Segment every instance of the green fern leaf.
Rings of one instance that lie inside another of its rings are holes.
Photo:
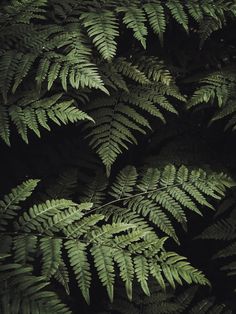
[[[165,292],[166,286],[166,284],[163,277],[162,272],[160,265],[157,265],[156,261],[153,258],[151,261],[150,259],[149,265],[150,273],[160,286]]]
[[[118,29],[118,25],[115,16],[111,11],[102,10],[98,11],[86,13],[82,13],[80,17],[82,21],[84,26],[87,30],[88,34],[92,39],[99,52],[100,52],[104,59],[111,60],[115,56],[116,52],[116,44],[115,39],[119,34]]]
[[[36,54],[28,53],[27,54],[23,54],[19,61],[16,71],[14,79],[14,83],[12,88],[12,92],[15,93],[16,90],[23,80],[27,75],[31,68],[37,56]]]
[[[112,192],[110,192],[110,196],[111,195],[116,199],[120,199],[127,196],[130,196],[133,191],[136,184],[138,174],[135,168],[136,167],[128,166],[122,170],[118,175],[116,179],[116,180],[111,187]]]
[[[173,83],[173,78],[169,70],[162,60],[156,57],[150,56],[151,57],[144,56],[146,57],[140,57],[138,61],[138,68],[145,73],[145,74],[150,81],[156,82],[160,82],[168,86],[172,83]]]
[[[9,114],[12,121],[15,125],[19,134],[26,143],[28,143],[27,128],[27,126],[25,118],[23,109],[21,107],[17,106],[14,105],[9,108]]]
[[[50,90],[53,85],[54,81],[57,79],[61,68],[61,64],[59,63],[52,63],[48,71],[48,75],[47,80],[48,78],[48,90]]]
[[[146,75],[140,70],[138,66],[133,64],[125,59],[120,57],[114,60],[114,66],[117,71],[118,72],[127,77],[141,84],[146,84],[150,83],[150,82]]]
[[[18,1],[12,1],[4,8],[9,17],[14,18],[15,22],[28,24],[32,19],[45,19],[45,9],[47,2],[46,0],[22,0]]]
[[[139,178],[135,167],[126,167],[119,173],[115,181],[111,185],[109,193],[116,200],[122,202],[124,207],[129,214],[136,213],[147,219],[156,225],[164,232],[178,241],[175,231],[170,218],[168,217],[168,213],[185,228],[187,220],[185,210],[189,209],[201,215],[199,208],[199,204],[212,208],[212,206],[206,199],[210,197],[214,199],[221,199],[224,195],[226,187],[232,187],[234,184],[231,179],[224,175],[220,174],[207,174],[201,170],[194,170],[190,171],[184,166],[177,168],[172,165],[167,165],[162,171],[150,168],[142,172]],[[101,210],[101,213],[108,215],[106,211]],[[118,210],[114,208],[114,211]]]
[[[117,8],[117,11],[125,14],[123,18],[123,23],[128,27],[126,28],[132,29],[134,33],[134,37],[141,43],[144,48],[146,48],[146,43],[147,29],[145,25],[146,20],[145,15],[142,9],[139,8],[134,6],[130,6],[132,7],[121,7]]]
[[[3,200],[0,200],[0,210],[1,224],[0,228],[1,228],[5,229],[4,225],[5,225],[7,220],[13,220],[20,208],[19,203],[26,200],[32,193],[33,191],[36,187],[39,181],[40,180],[29,180],[27,181],[22,183],[15,188],[11,190],[10,194],[4,196]]]
[[[148,286],[148,280],[149,270],[148,263],[147,259],[143,256],[136,256],[134,259],[135,270],[138,282],[139,282],[143,290],[146,295],[150,296],[150,292]]]
[[[184,10],[184,8],[180,1],[176,1],[168,0],[166,4],[166,5],[169,9],[173,17],[179,24],[183,26],[184,30],[185,29],[187,33],[188,31],[188,18]]]
[[[99,206],[105,201],[105,197],[106,197],[105,191],[107,187],[108,183],[107,179],[103,173],[98,172],[92,182],[89,182],[88,186],[84,189],[82,198],[81,199],[82,202],[90,202],[94,204],[94,207],[98,207]]]
[[[35,79],[39,90],[41,89],[41,86],[44,80],[46,79],[51,62],[50,61],[48,58],[44,58],[40,60],[37,72]]]
[[[93,227],[100,221],[104,219],[104,215],[99,214],[96,214],[92,215],[88,216],[90,217],[85,217],[81,219],[79,221],[65,227],[63,230],[67,237],[73,238],[77,238],[83,235],[84,234],[88,233],[91,229]]]
[[[87,210],[91,209],[92,205],[92,203],[83,203],[79,205],[71,203],[68,209],[61,211],[50,217],[44,222],[43,226],[40,227],[40,230],[50,235],[53,235],[53,233],[59,231],[63,229],[64,231],[64,227],[68,226],[72,226],[73,222],[80,220],[83,216],[84,215],[84,211]]]
[[[186,5],[188,9],[189,13],[194,19],[194,20],[198,22],[198,23],[202,21],[203,17],[203,12],[201,7],[199,3],[198,2],[190,1],[186,3]]]
[[[71,267],[72,267],[74,272],[83,296],[88,304],[90,303],[89,288],[90,290],[91,280],[91,276],[90,265],[88,261],[86,250],[86,245],[75,240],[70,240],[65,243],[66,250],[67,249]]]
[[[163,5],[162,7],[161,2],[158,1],[154,3],[148,3],[144,4],[144,9],[148,17],[149,21],[150,24],[154,32],[154,33],[158,34],[160,41],[163,45],[163,35],[165,31],[166,27],[166,21],[164,11]]]
[[[63,286],[65,290],[68,295],[70,294],[69,283],[69,274],[66,266],[62,259],[56,271],[53,276],[55,279],[56,280]]]
[[[45,290],[45,288],[49,283],[44,280],[46,278],[32,275],[32,267],[24,267],[20,264],[8,264],[2,265],[1,263],[0,268],[0,275],[1,283],[0,285],[2,293],[3,309],[6,309],[10,311],[10,313],[20,313],[18,312],[27,313],[51,313],[55,312],[61,314],[71,314],[71,312],[65,305],[61,303],[57,296],[54,292]]]
[[[112,257],[113,253],[109,247],[101,245],[93,245],[91,249],[91,253],[94,259],[95,266],[97,270],[99,278],[102,284],[106,287],[108,294],[110,300],[113,301],[114,290],[113,286],[114,286],[115,273],[114,272],[114,263]]]
[[[137,143],[136,139],[129,129],[130,128],[139,131],[144,130],[134,121],[130,120],[126,117],[125,113],[125,109],[122,103],[118,103],[114,97],[108,97],[110,98],[101,99],[105,101],[101,105],[101,107],[96,110],[96,101],[92,105],[95,111],[90,113],[90,116],[94,119],[96,123],[93,128],[90,132],[87,137],[91,137],[90,144],[98,153],[107,169],[107,174],[111,173],[110,172],[111,166],[114,162],[118,155],[122,153],[122,149],[128,149],[127,143]],[[139,121],[139,116],[137,115],[133,118]],[[89,124],[86,128],[92,128]]]
[[[120,272],[121,279],[124,281],[127,295],[130,301],[131,299],[132,301],[132,284],[134,276],[134,269],[133,262],[131,256],[128,252],[117,250],[115,250],[113,254],[114,254],[114,259],[115,261],[118,265]]]
[[[179,277],[183,279],[185,281],[190,284],[193,283],[198,283],[202,285],[209,285],[209,282],[202,273],[202,272],[198,270],[193,267],[187,262],[185,257],[179,255],[173,252],[163,252],[161,258],[163,260],[162,265],[163,272],[166,278],[171,285],[174,286],[174,279],[180,283],[181,285],[181,281],[179,281]]]
[[[96,243],[97,242],[104,242],[108,237],[108,239],[111,238],[112,235],[117,234],[123,231],[126,231],[130,229],[136,228],[136,226],[135,224],[119,223],[115,223],[111,224],[104,225],[100,228],[96,228],[96,229],[91,231],[91,240],[90,242]]]
[[[12,50],[9,50],[4,54],[0,56],[0,74],[1,72],[0,79],[0,93],[1,93],[5,103],[7,102],[7,95],[11,87],[12,82],[14,77],[17,70],[18,62],[19,58],[22,56],[21,53],[18,53]]]
[[[9,121],[9,117],[8,112],[6,107],[2,105],[0,105],[0,136],[5,142],[9,147],[10,145],[10,134]]]
[[[128,87],[122,74],[118,72],[117,68],[114,65],[114,60],[113,63],[107,63],[102,66],[101,70],[105,76],[102,78],[106,86],[110,86],[115,90],[120,89],[125,91],[128,92]]]
[[[40,138],[40,126],[50,131],[50,127],[48,124],[49,119],[55,123],[59,125],[63,124],[74,123],[81,120],[87,120],[94,121],[91,117],[84,112],[78,109],[73,100],[61,100],[63,94],[55,94],[49,97],[41,98],[41,99],[32,92],[32,94],[26,94],[19,100],[17,105],[13,105],[9,107],[9,115],[11,120],[15,125],[19,133],[24,141],[28,144],[28,139],[27,132],[29,128]],[[1,116],[5,124],[3,124],[2,135],[4,138],[8,135],[5,141],[9,141],[9,137],[8,132],[9,129],[7,123],[9,122],[7,118],[7,112],[4,111]],[[33,96],[33,99],[29,100],[29,96]]]
[[[40,239],[40,249],[42,256],[42,275],[46,277],[45,278],[49,279],[55,274],[59,267],[61,261],[62,247],[62,240],[60,239],[53,239],[45,237],[46,238]]]
[[[69,200],[60,199],[58,200],[48,200],[44,203],[36,205],[35,205],[28,210],[28,212],[24,212],[22,216],[19,218],[17,223],[16,224],[16,229],[24,231],[29,232],[32,230],[41,230],[43,225],[47,222],[48,218],[58,213],[63,209],[72,207],[77,206],[76,204]]]
[[[29,235],[25,235],[27,236],[16,236],[13,241],[14,261],[23,265],[26,265],[28,261],[32,261],[33,260],[32,256],[34,252],[35,253],[38,240],[37,237]]]

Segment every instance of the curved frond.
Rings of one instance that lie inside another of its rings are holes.
[[[147,29],[145,25],[146,19],[145,15],[142,9],[139,8],[134,6],[129,6],[131,7],[121,7],[117,9],[119,13],[120,12],[124,13],[123,22],[127,27],[127,28],[132,29],[134,33],[134,37],[141,43],[144,48],[146,48],[146,43]]]
[[[39,181],[40,180],[28,180],[19,185],[15,188],[11,190],[9,194],[4,196],[3,200],[0,200],[0,211],[1,223],[0,228],[4,230],[8,220],[12,220],[17,214],[20,208],[19,203],[26,200],[32,193],[36,187]]]
[[[114,13],[110,11],[93,11],[95,12],[83,13],[81,15],[81,19],[83,24],[87,30],[89,37],[91,37],[93,42],[97,48],[100,53],[102,54],[103,58],[109,60],[113,58],[116,54],[116,45],[115,38],[119,35],[118,28],[118,24],[115,17]]]

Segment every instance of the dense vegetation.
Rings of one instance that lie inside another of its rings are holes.
[[[0,126],[1,149],[0,254],[0,312],[4,314],[99,313],[159,314],[163,313],[234,313],[236,306],[235,298],[236,252],[235,136],[236,124],[236,2],[223,0],[118,0],[81,1],[77,0],[3,0],[0,4]]]

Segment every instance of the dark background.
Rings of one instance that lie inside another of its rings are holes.
[[[183,105],[179,105],[180,117],[168,116],[166,126],[153,120],[153,132],[144,137],[139,138],[140,146],[134,146],[117,160],[112,172],[112,177],[125,165],[129,164],[140,165],[147,163],[161,165],[171,162],[177,164],[185,164],[202,167],[210,167],[216,170],[229,172],[232,177],[236,178],[236,134],[230,131],[224,132],[225,120],[208,127],[208,123],[214,111],[214,107],[205,108],[204,110],[187,112]],[[0,152],[1,194],[7,193],[10,189],[27,178],[39,178],[43,180],[39,188],[43,191],[48,181],[56,180],[59,174],[68,168],[79,169],[78,179],[83,181],[86,174],[88,161],[84,156],[89,149],[86,141],[81,139],[82,125],[73,125],[58,127],[53,126],[50,133],[42,130],[42,138],[38,139],[33,135],[29,136],[29,144],[25,144],[13,129],[11,143],[11,147],[7,147],[2,141],[0,145]],[[172,67],[179,86],[186,95],[190,95],[194,87],[184,82],[184,78],[211,69],[218,69],[226,64],[233,63],[236,55],[236,24],[232,23],[222,30],[212,35],[211,39],[204,45],[203,49],[199,51],[199,35],[193,31],[189,38],[179,26],[173,23],[166,34],[164,48],[161,47],[157,38],[151,35],[148,44],[147,53],[151,55],[157,55],[166,60]],[[189,217],[188,234],[179,229],[181,245],[176,251],[188,257],[192,264],[203,271],[213,284],[212,290],[205,293],[216,295],[218,301],[228,302],[236,310],[236,303],[233,291],[236,282],[219,271],[220,263],[211,260],[212,255],[222,246],[218,242],[193,240],[212,220],[213,212],[206,210],[203,218],[194,216]],[[76,313],[85,313],[89,310],[81,297],[78,289],[74,282],[71,292],[70,301]],[[91,298],[93,303],[90,309],[92,313],[101,306],[106,298],[106,292],[95,279],[95,283]],[[127,31],[120,44],[120,55],[134,55],[139,47]],[[102,166],[96,156],[91,152],[93,163]],[[130,43],[128,48],[126,42]]]

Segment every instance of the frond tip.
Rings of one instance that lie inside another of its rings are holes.
[[[0,107],[0,121],[2,121],[0,128],[0,135],[7,144],[10,144],[10,132],[9,125],[11,121],[16,127],[19,134],[26,143],[28,143],[28,137],[27,133],[30,129],[39,137],[41,136],[40,129],[41,127],[50,131],[49,121],[56,123],[58,125],[72,123],[83,120],[87,120],[94,121],[91,117],[84,112],[77,108],[74,100],[69,100],[61,99],[64,94],[56,94],[52,96],[43,98],[38,98],[33,92],[32,96],[29,92],[29,95],[26,94],[13,104],[6,110],[6,106]],[[32,100],[28,98],[31,96]]]

